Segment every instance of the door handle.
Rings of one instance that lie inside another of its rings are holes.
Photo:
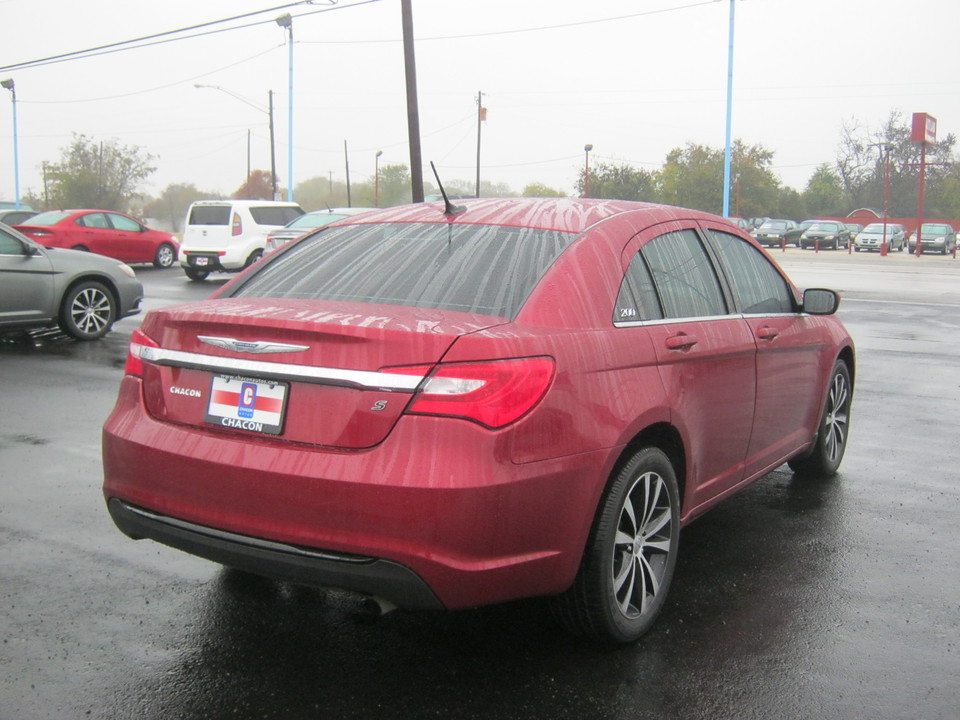
[[[756,334],[759,339],[766,340],[772,340],[779,336],[779,330],[775,328],[767,326],[765,326],[758,329]]]
[[[694,336],[683,333],[678,334],[678,335],[667,338],[666,343],[667,348],[673,350],[688,350],[698,343],[698,339]]]

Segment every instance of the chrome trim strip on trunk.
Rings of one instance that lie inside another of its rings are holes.
[[[217,357],[194,353],[142,346],[137,349],[142,360],[163,366],[184,367],[232,375],[250,375],[258,378],[308,382],[390,392],[414,392],[425,376],[396,374],[371,371],[359,371],[252,360]]]

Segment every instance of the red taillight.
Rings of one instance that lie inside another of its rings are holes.
[[[239,213],[234,212],[232,219],[232,236],[238,236],[242,234],[242,222]]]
[[[555,362],[547,356],[496,361],[440,364],[424,381],[407,409],[407,413],[458,417],[474,421],[493,429],[500,428],[517,420],[527,413],[543,398],[554,377]],[[416,372],[415,368],[392,370],[392,372]]]
[[[132,332],[125,367],[125,374],[141,377],[143,373],[143,352],[145,348],[159,348],[159,344],[149,337],[138,328]]]

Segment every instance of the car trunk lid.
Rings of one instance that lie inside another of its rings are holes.
[[[503,319],[460,312],[401,307],[375,307],[361,303],[275,299],[219,299],[150,312],[141,329],[144,399],[149,412],[158,419],[227,433],[347,449],[368,448],[382,441],[391,431],[428,368],[439,362],[457,337],[502,323]],[[409,372],[395,370],[405,367],[418,368]]]

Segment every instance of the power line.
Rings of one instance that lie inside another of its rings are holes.
[[[612,22],[684,10],[714,4],[717,0],[700,0],[702,1],[685,5],[651,10],[619,16],[593,19],[553,25],[539,26],[525,28],[458,35],[427,37],[416,37],[417,42],[451,40],[508,35],[562,29],[593,24]],[[387,39],[385,40],[340,40],[306,41],[306,44],[352,44],[375,43],[389,43],[400,42],[400,39]]]
[[[314,0],[298,0],[298,1],[239,15],[145,36],[133,39],[111,43],[82,50],[55,55],[0,67],[0,72],[27,69],[136,49],[144,48],[176,41],[192,39],[234,30],[243,29],[276,22],[274,18],[221,28],[202,30],[227,23],[231,23],[248,18],[309,3]],[[362,0],[345,6],[329,7],[298,14],[294,17],[300,17],[373,3],[381,0]],[[335,6],[339,0],[326,0]]]

